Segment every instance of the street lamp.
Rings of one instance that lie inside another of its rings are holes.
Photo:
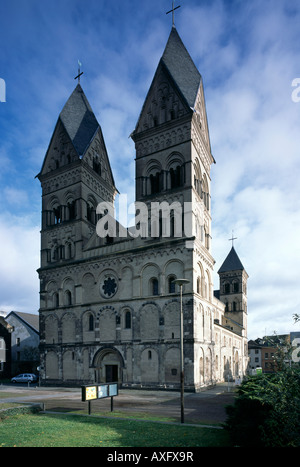
[[[183,344],[183,317],[182,296],[182,289],[183,285],[189,283],[190,281],[186,279],[177,279],[173,281],[175,284],[179,285],[180,289],[180,370],[181,402],[181,423],[184,423],[184,365]]]

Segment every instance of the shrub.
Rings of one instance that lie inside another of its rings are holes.
[[[38,405],[24,405],[20,406],[14,406],[0,410],[0,421],[5,418],[15,415],[20,414],[33,414],[37,413],[41,411],[41,407]]]
[[[253,446],[260,447],[300,447],[300,374],[299,369],[292,369],[288,368],[274,374],[251,377],[240,386],[234,405],[226,408],[228,417],[226,422],[225,427],[229,432],[233,443],[238,446],[247,447]]]

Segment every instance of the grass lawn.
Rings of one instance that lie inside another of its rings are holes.
[[[13,393],[9,392],[0,391],[0,399],[2,399],[14,397],[14,398],[18,397],[22,397],[23,395],[22,393],[18,394]],[[0,406],[1,408],[1,403]]]
[[[129,420],[105,419],[100,417],[71,415],[43,414],[24,414],[10,416],[0,421],[0,447],[134,447],[223,447],[230,446],[229,437],[225,430],[161,424],[157,423]]]

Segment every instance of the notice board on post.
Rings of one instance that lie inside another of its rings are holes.
[[[111,399],[111,411],[113,411],[113,397],[118,396],[118,383],[105,383],[101,384],[86,385],[81,387],[82,391],[82,402],[89,402],[89,412],[90,414],[91,406],[90,402],[93,400],[102,399],[110,397]]]

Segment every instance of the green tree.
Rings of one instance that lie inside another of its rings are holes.
[[[227,413],[228,417],[226,422],[225,427],[229,432],[234,444],[243,447],[300,447],[300,375],[299,366],[291,368],[287,367],[273,374],[265,374],[253,377],[243,382],[239,389],[234,405],[227,407]]]

